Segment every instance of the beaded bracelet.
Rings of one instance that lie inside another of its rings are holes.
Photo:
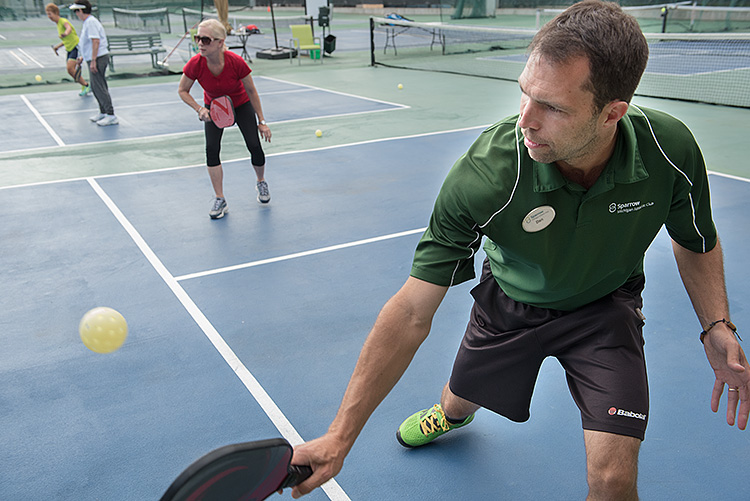
[[[700,339],[701,343],[704,343],[704,337],[716,324],[720,323],[724,323],[730,328],[740,341],[743,341],[737,332],[737,327],[730,321],[723,318],[713,322],[709,324],[707,328],[700,333]]]

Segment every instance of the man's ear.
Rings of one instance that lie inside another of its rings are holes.
[[[619,121],[626,113],[629,107],[627,102],[619,100],[615,100],[607,104],[604,109],[603,112],[605,119],[605,126],[616,126]]]

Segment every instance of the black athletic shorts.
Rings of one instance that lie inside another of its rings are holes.
[[[75,46],[72,51],[67,52],[67,56],[66,59],[71,59],[75,60],[77,59],[79,55],[79,51],[78,46]]]
[[[564,368],[570,392],[581,413],[583,429],[644,438],[649,408],[648,386],[642,336],[643,318],[641,293],[645,284],[644,276],[633,279],[607,296],[573,311],[564,311],[534,307],[512,300],[499,287],[490,270],[489,263],[485,261],[481,281],[471,292],[475,300],[468,326],[456,358],[449,384],[454,394],[517,422],[528,421],[532,395],[541,364],[547,356],[556,357]]]

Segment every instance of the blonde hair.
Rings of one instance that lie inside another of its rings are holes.
[[[56,15],[60,16],[60,11],[57,5],[53,3],[48,3],[45,7],[45,11],[47,11],[51,12]]]
[[[225,27],[216,19],[206,19],[199,24],[198,27],[203,27],[207,29],[210,33],[214,39],[218,39],[225,40],[227,35]]]

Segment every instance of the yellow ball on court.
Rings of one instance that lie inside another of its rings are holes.
[[[43,79],[41,75],[37,74],[35,77],[35,79],[37,82],[41,82]]]
[[[403,89],[403,84],[399,83],[397,87],[398,87],[399,91],[401,89]]]
[[[104,307],[97,307],[87,312],[82,318],[79,325],[79,332],[81,339],[86,347],[97,353],[110,353],[120,348],[127,337],[128,329],[125,318],[118,312],[112,308]]]
[[[317,137],[321,137],[322,135],[322,131],[319,129],[315,131],[315,134]]]

